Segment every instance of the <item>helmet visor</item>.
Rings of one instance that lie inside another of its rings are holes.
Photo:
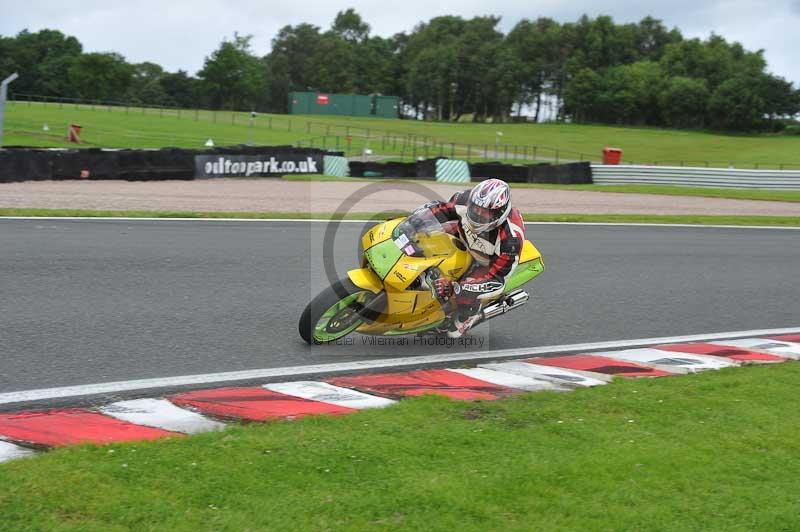
[[[498,211],[478,206],[474,203],[472,203],[468,206],[467,215],[471,223],[477,226],[483,226],[494,222],[499,219],[502,213]]]

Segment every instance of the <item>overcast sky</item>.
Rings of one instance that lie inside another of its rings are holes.
[[[637,21],[648,15],[663,20],[668,27],[677,27],[688,37],[706,37],[713,32],[742,43],[749,50],[765,49],[770,71],[800,84],[800,0],[495,0],[491,3],[474,0],[445,1],[405,0],[396,4],[382,0],[351,0],[345,3],[327,1],[211,0],[83,0],[67,2],[63,0],[0,0],[0,35],[14,35],[24,28],[34,31],[44,28],[56,29],[79,38],[86,51],[116,51],[132,62],[153,61],[172,71],[180,69],[195,73],[222,39],[236,32],[253,35],[254,50],[261,56],[269,51],[271,39],[282,26],[308,22],[327,29],[338,11],[353,6],[371,26],[373,34],[388,36],[398,32],[411,30],[416,23],[440,15],[451,14],[466,17],[491,14],[501,16],[501,28],[505,33],[522,18],[551,17],[561,22],[574,21],[583,13],[593,17],[602,14],[612,15],[617,22]]]

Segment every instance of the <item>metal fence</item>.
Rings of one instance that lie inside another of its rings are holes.
[[[595,184],[654,184],[725,188],[747,188],[793,190],[800,190],[800,171],[758,170],[725,168],[667,167],[616,165],[592,165],[592,179]]]

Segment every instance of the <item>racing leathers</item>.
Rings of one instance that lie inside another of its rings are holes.
[[[524,222],[517,208],[512,208],[507,218],[497,227],[485,233],[477,234],[471,230],[469,223],[464,223],[470,189],[454,194],[447,202],[434,202],[426,205],[447,231],[460,239],[468,249],[474,262],[458,283],[451,284],[443,279],[434,283],[433,289],[441,299],[446,299],[452,293],[458,306],[453,320],[449,328],[448,335],[452,337],[461,337],[476,321],[482,304],[502,294],[506,280],[517,266],[524,240]]]

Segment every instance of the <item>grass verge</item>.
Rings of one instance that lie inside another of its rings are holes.
[[[800,525],[800,496],[797,492],[800,410],[800,395],[796,393],[800,364],[789,363],[671,378],[619,382],[611,386],[568,393],[547,392],[521,395],[495,402],[459,403],[436,397],[412,398],[388,409],[337,417],[313,417],[294,421],[234,427],[226,432],[146,443],[62,449],[36,458],[0,465],[0,512],[4,529],[17,531],[214,530],[657,530],[797,530]]]
[[[70,209],[0,208],[0,217],[118,217],[141,218],[187,218],[210,219],[218,218],[263,219],[384,219],[409,214],[401,210],[394,213],[349,213],[344,216],[330,213],[245,212],[150,211],[92,210]],[[573,214],[546,214],[524,213],[524,219],[529,222],[598,223],[692,224],[705,225],[776,226],[800,226],[800,217],[778,216],[738,216],[716,215],[664,215],[606,214],[593,215]]]

